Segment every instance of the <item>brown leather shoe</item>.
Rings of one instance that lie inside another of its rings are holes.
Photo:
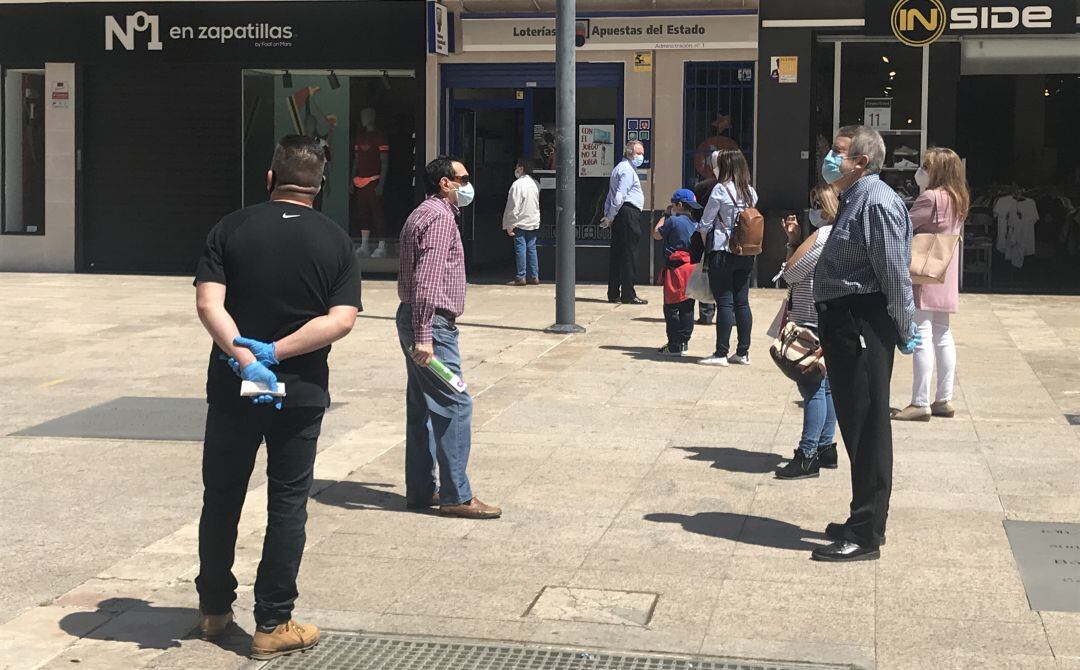
[[[225,631],[233,621],[233,613],[231,609],[226,614],[214,615],[205,614],[200,611],[200,621],[199,625],[203,641],[213,641],[223,636]]]
[[[268,660],[293,653],[313,648],[318,644],[320,637],[320,632],[318,628],[312,625],[303,625],[293,619],[277,626],[272,632],[266,633],[256,630],[252,640],[250,657],[255,660]]]
[[[526,279],[516,279],[506,283],[507,286],[526,286]]]
[[[455,516],[470,519],[492,519],[499,518],[502,513],[501,508],[483,503],[478,498],[474,497],[467,503],[456,505],[444,505],[440,506],[440,513],[447,516]]]
[[[902,409],[893,413],[891,417],[893,421],[920,422],[927,422],[931,420],[931,407],[910,405]]]
[[[541,283],[538,277],[530,277],[526,280],[528,285],[538,285]]]
[[[407,509],[412,510],[420,510],[429,508],[439,506],[440,502],[440,498],[438,493],[434,493],[428,501],[419,501],[407,500],[406,505]]]

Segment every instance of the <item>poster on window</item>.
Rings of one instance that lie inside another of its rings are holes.
[[[614,145],[614,125],[580,124],[578,133],[579,137],[578,154],[579,177],[608,177],[614,167],[616,155],[616,149]]]
[[[864,124],[869,127],[875,130],[891,130],[892,98],[866,98],[864,104]]]

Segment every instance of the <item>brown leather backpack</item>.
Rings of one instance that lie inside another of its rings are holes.
[[[733,224],[733,229],[729,237],[728,249],[731,254],[741,256],[755,256],[762,253],[765,222],[762,215],[754,206],[741,210]],[[725,183],[724,187],[735,206],[738,207],[738,198]]]

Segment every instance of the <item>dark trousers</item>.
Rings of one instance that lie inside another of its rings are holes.
[[[752,314],[749,303],[749,290],[754,258],[749,256],[739,256],[722,251],[708,254],[708,273],[711,289],[716,301],[716,342],[715,355],[719,357],[728,357],[731,331],[734,325],[737,329],[738,342],[736,352],[740,356],[747,356],[750,347],[752,330]]]
[[[889,401],[891,376],[898,337],[894,323],[887,311],[885,295],[879,293],[866,296],[854,296],[818,305],[819,329],[829,376],[837,418],[851,464],[852,496],[849,517],[845,525],[845,538],[862,546],[879,547],[884,537],[891,493],[893,452]]]
[[[612,235],[610,247],[608,299],[629,302],[637,297],[634,285],[636,274],[636,252],[641,235],[640,226],[641,211],[629,204],[622,204],[611,226]]]
[[[236,597],[237,580],[232,572],[239,519],[258,450],[264,438],[267,446],[268,518],[261,559],[254,588],[256,623],[265,627],[289,621],[297,594],[296,580],[306,540],[306,506],[312,483],[314,462],[324,409],[315,407],[288,408],[278,411],[269,405],[226,409],[211,405],[207,414],[202,470],[204,486],[204,500],[199,529],[200,572],[195,582],[202,611],[207,614],[227,613]]]
[[[674,350],[685,346],[690,340],[694,327],[694,311],[695,301],[691,298],[678,303],[665,304],[663,308],[669,347]]]

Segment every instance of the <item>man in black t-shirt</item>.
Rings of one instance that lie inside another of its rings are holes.
[[[220,637],[231,622],[237,581],[232,573],[238,522],[258,449],[265,438],[267,446],[268,519],[262,556],[254,589],[256,630],[252,640],[251,657],[265,659],[312,647],[320,640],[318,628],[292,621],[297,575],[305,543],[306,505],[312,481],[316,447],[324,411],[329,405],[327,357],[332,343],[351,332],[360,304],[360,280],[349,237],[335,222],[311,208],[321,188],[325,161],[322,149],[309,137],[287,136],[277,145],[267,179],[270,201],[228,214],[210,232],[195,275],[198,315],[213,339],[207,374],[208,411],[203,456],[204,501],[199,532],[200,571],[196,582],[200,603],[202,633],[205,639]],[[240,397],[241,380],[262,383],[273,393],[283,383],[285,396]]]

